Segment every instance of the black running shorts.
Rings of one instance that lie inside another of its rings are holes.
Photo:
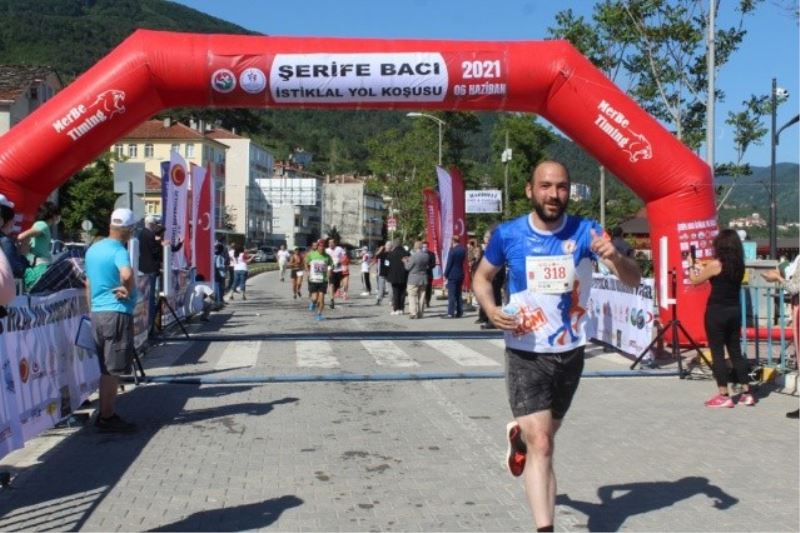
[[[506,348],[506,383],[510,406],[514,416],[519,417],[545,410],[551,410],[554,419],[562,419],[568,410],[579,383],[584,364],[584,346],[569,351],[560,353],[541,353],[529,352]]]
[[[330,275],[330,279],[329,284],[333,286],[333,291],[338,291],[340,287],[342,279],[342,272],[332,271]]]
[[[326,293],[328,285],[327,282],[318,282],[320,283],[312,282],[308,282],[309,293]]]

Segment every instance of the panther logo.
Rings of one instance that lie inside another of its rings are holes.
[[[108,90],[99,94],[94,102],[87,111],[90,116],[94,114],[98,110],[102,110],[108,120],[116,114],[122,114],[126,112],[126,108],[124,105],[126,95],[124,91],[116,90]]]
[[[629,154],[629,161],[632,163],[637,163],[640,159],[644,160],[648,160],[652,158],[652,147],[650,143],[644,135],[631,131],[631,140],[623,151]]]

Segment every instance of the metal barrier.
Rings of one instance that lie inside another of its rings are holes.
[[[740,294],[742,314],[742,328],[741,343],[742,353],[754,355],[757,366],[771,367],[781,372],[796,370],[796,362],[797,354],[794,354],[795,361],[790,366],[790,347],[793,343],[793,332],[788,325],[791,319],[785,290],[769,286],[752,286],[742,286]],[[765,349],[766,358],[762,353]]]

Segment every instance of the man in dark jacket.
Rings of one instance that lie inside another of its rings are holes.
[[[148,331],[152,332],[156,311],[156,305],[157,279],[162,266],[163,250],[161,245],[161,241],[156,238],[156,233],[158,226],[154,217],[150,215],[145,217],[145,224],[139,235],[139,261],[138,263],[139,271],[147,276],[150,289],[148,303],[149,318]]]
[[[433,251],[429,250],[427,244],[423,242],[423,250],[428,256],[427,282],[425,290],[425,307],[430,309],[431,303],[432,291],[434,275],[434,270],[436,267],[437,260],[436,255]]]
[[[393,241],[392,251],[388,253],[389,267],[387,278],[392,287],[392,315],[402,315],[404,311],[408,272],[405,265],[405,258],[411,254],[402,246],[399,239]]]
[[[448,314],[442,318],[459,318],[463,316],[463,310],[462,287],[465,275],[464,265],[466,258],[466,249],[460,242],[460,236],[453,236],[453,243],[449,252],[444,274],[446,281],[446,286],[448,293]]]

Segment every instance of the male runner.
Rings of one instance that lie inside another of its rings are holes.
[[[322,314],[324,307],[325,294],[327,290],[329,272],[332,268],[333,262],[329,255],[325,251],[325,241],[320,239],[316,250],[312,250],[307,254],[305,259],[309,282],[309,292],[312,299],[311,310],[316,312],[315,320],[319,321],[323,320]]]
[[[335,238],[328,239],[328,247],[325,251],[332,260],[333,264],[330,280],[331,296],[330,305],[331,310],[335,308],[335,297],[340,291],[343,276],[344,262],[346,251],[338,243]]]
[[[585,308],[592,282],[592,259],[598,258],[626,285],[638,286],[641,274],[635,262],[619,253],[597,222],[564,213],[569,201],[570,181],[567,169],[556,161],[544,161],[537,166],[525,190],[533,209],[531,213],[503,224],[493,233],[475,276],[474,287],[477,298],[493,324],[505,331],[507,387],[511,409],[516,420],[506,427],[509,444],[508,467],[514,477],[524,474],[524,485],[538,531],[553,531],[556,483],[553,467],[554,437],[568,409],[579,382],[584,362],[584,348],[587,340]],[[510,302],[503,310],[495,304],[491,284],[493,277],[508,264]]]

